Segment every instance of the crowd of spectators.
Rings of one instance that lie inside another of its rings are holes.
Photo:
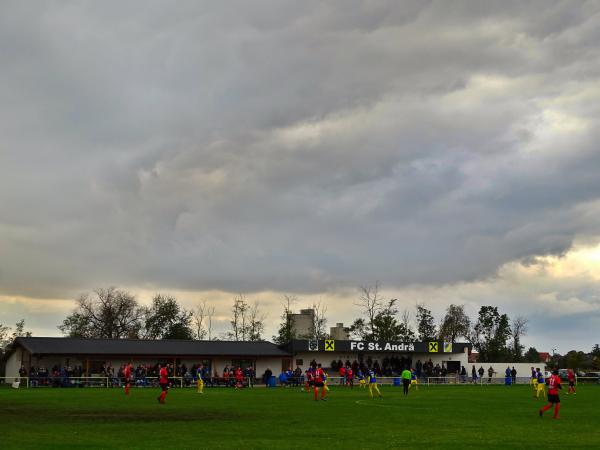
[[[54,387],[99,386],[122,387],[125,382],[125,363],[118,367],[113,367],[109,362],[103,365],[98,373],[87,374],[82,366],[53,366],[49,371],[45,366],[33,367],[28,370],[23,364],[19,370],[19,375],[22,383],[28,378],[30,388],[43,386]],[[202,378],[206,386],[219,386],[228,387],[253,385],[255,381],[255,372],[252,366],[244,368],[226,366],[220,375],[216,368],[211,374],[210,367],[200,364],[194,364],[189,367],[184,363],[176,365],[167,363],[166,367],[173,386],[191,386],[196,384],[198,377]],[[135,386],[143,387],[150,386],[157,386],[160,367],[160,363],[154,364],[140,364],[133,367],[133,382]]]

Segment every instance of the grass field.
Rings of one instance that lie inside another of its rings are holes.
[[[204,395],[196,394],[194,389],[172,389],[165,405],[158,405],[156,389],[133,389],[129,398],[125,397],[122,389],[0,389],[0,445],[1,449],[52,448],[217,448],[271,449],[302,448],[306,449],[409,448],[549,449],[600,448],[600,386],[580,386],[577,396],[562,395],[561,420],[551,420],[551,410],[541,420],[536,411],[545,402],[533,399],[527,386],[422,386],[404,399],[400,388],[382,387],[383,399],[370,399],[366,390],[333,387],[326,402],[315,402],[297,388],[257,389],[252,390],[206,389]]]

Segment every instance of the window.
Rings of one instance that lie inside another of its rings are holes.
[[[250,366],[254,368],[255,368],[255,360],[238,359],[234,359],[231,364],[234,368],[239,366],[240,368],[245,369]]]

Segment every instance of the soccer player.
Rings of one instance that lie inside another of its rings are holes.
[[[369,392],[372,399],[373,397],[373,390],[375,390],[378,395],[379,398],[382,398],[382,394],[379,390],[376,375],[373,369],[369,369],[368,375],[369,381]]]
[[[413,386],[414,385],[416,390],[418,390],[418,382],[415,370],[413,369],[411,369],[411,382],[409,388]]]
[[[576,396],[575,386],[576,376],[573,370],[572,369],[568,369],[567,376],[569,386],[567,394],[568,396],[571,392],[572,393]]]
[[[169,387],[168,372],[166,364],[161,364],[159,374],[159,383],[162,391],[158,398],[159,403],[165,404],[165,398],[168,392]]]
[[[305,372],[305,390],[307,393],[310,392],[310,388],[314,385],[313,367],[309,367]]]
[[[543,413],[554,406],[554,412],[553,419],[559,419],[560,401],[559,394],[559,390],[562,389],[561,380],[558,374],[558,370],[553,370],[551,377],[547,380],[548,388],[548,401],[550,402],[539,410],[539,415],[541,419],[543,417]]]
[[[538,371],[533,367],[531,367],[531,379],[530,384],[532,385],[533,389],[534,396],[536,396],[538,379]]]
[[[543,398],[547,398],[546,394],[545,385],[545,381],[543,372],[538,368],[537,368],[536,389],[536,398],[540,398],[540,393],[542,394]]]
[[[318,402],[318,388],[321,388],[321,400],[326,402],[326,391],[324,382],[325,380],[325,375],[320,363],[314,371],[314,385],[313,383],[314,400]]]
[[[235,389],[238,389],[243,388],[243,370],[242,372],[241,367],[238,366],[235,371]]]
[[[346,385],[353,389],[354,381],[354,373],[351,367],[348,367],[346,371]]]
[[[197,393],[202,394],[203,394],[204,384],[203,378],[203,374],[204,368],[202,364],[201,363],[197,369]]]
[[[324,371],[323,374],[324,374],[323,381],[325,390],[328,392],[330,391],[330,389],[327,383],[328,377],[329,377],[327,373],[327,372]]]
[[[359,381],[359,385],[361,388],[365,388],[366,386],[365,378],[363,373],[361,369],[359,368],[357,373],[357,377]]]
[[[131,363],[128,363],[125,367],[123,372],[124,376],[125,384],[125,395],[129,396],[129,390],[132,377],[132,372],[133,372]]]

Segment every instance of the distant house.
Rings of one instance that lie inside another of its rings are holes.
[[[471,352],[468,357],[468,362],[471,363],[477,363],[479,358],[479,353],[477,352]]]
[[[540,363],[541,362],[547,363],[551,361],[551,357],[550,353],[546,352],[539,352]]]

